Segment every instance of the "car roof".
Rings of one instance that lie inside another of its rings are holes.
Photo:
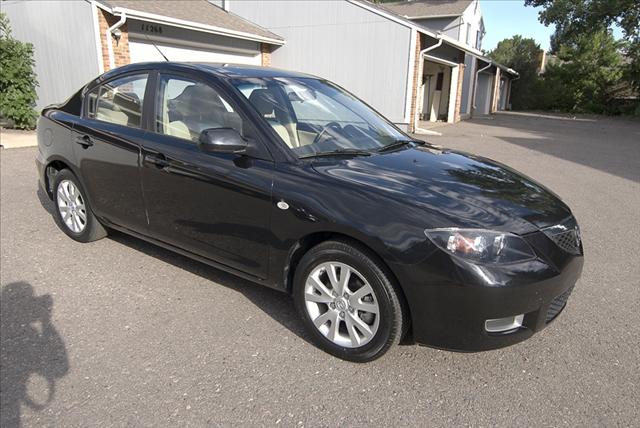
[[[317,78],[317,77],[307,74],[268,67],[264,67],[248,65],[213,63],[191,62],[148,62],[146,63],[138,63],[126,65],[107,72],[102,76],[100,80],[105,80],[123,73],[127,73],[138,70],[156,69],[160,71],[179,70],[185,71],[192,70],[197,70],[209,73],[224,78],[259,78],[278,77],[301,78]]]

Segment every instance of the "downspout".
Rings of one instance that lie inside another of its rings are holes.
[[[483,67],[483,68],[476,71],[474,89],[472,101],[472,111],[471,113],[472,115],[476,108],[476,104],[477,84],[480,72],[481,72],[488,69],[489,68],[494,64],[492,63],[488,63],[490,64],[485,67]]]
[[[115,60],[112,43],[112,32],[122,26],[126,21],[126,13],[122,12],[120,16],[120,20],[106,30],[105,34],[106,36],[108,52],[109,60],[109,69],[115,69]]]
[[[428,47],[424,49],[419,52],[419,59],[420,63],[419,65],[418,82],[422,82],[422,78],[424,63],[424,58],[427,52],[436,49],[442,45],[444,41],[441,37],[436,44]],[[413,122],[413,129],[415,130],[417,127],[418,110],[417,106],[417,102],[419,95],[420,84],[417,84],[415,89],[416,103],[416,108],[414,113]]]

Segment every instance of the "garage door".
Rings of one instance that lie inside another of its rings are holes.
[[[151,43],[147,41],[129,40],[130,60],[133,63],[140,62],[165,61],[158,49],[171,61],[190,62],[204,62],[261,65],[261,56],[258,52],[254,55],[250,55],[188,47],[156,43],[157,48]]]

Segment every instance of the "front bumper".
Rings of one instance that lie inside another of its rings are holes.
[[[442,349],[472,352],[500,348],[523,341],[544,328],[561,312],[572,289],[581,274],[584,260],[583,256],[571,256],[558,252],[553,254],[555,259],[541,258],[523,263],[503,266],[476,265],[438,251],[420,264],[409,269],[401,269],[403,273],[399,277],[411,311],[413,339],[418,343]],[[516,316],[524,313],[521,327],[502,333],[489,333],[485,327],[485,320]]]

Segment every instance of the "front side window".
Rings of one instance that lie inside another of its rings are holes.
[[[160,81],[160,85],[158,99],[156,123],[156,132],[192,141],[197,143],[201,132],[207,129],[224,128],[232,128],[243,135],[243,121],[241,117],[221,95],[212,87],[206,84],[185,78],[169,76],[163,76]]]
[[[137,128],[141,128],[142,116],[142,109],[147,80],[147,73],[135,75],[127,76],[114,80],[102,85],[90,92],[87,96],[87,116],[102,121]]]
[[[328,82],[312,78],[245,78],[232,80],[232,83],[293,152],[301,158],[316,153],[345,149],[352,150],[372,151],[399,140],[409,139],[387,121],[356,98]]]

